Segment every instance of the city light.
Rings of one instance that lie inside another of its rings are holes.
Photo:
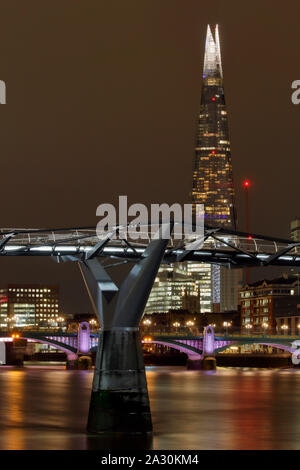
[[[145,319],[143,322],[144,325],[150,325],[152,323],[150,319]]]
[[[18,334],[13,334],[10,336],[14,339],[17,339],[21,336]]]
[[[153,340],[152,337],[144,337],[143,340],[145,342],[151,342]]]

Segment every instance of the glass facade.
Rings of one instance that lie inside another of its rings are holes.
[[[215,226],[223,225],[229,228],[236,228],[236,221],[234,201],[234,192],[230,144],[229,137],[227,113],[225,101],[218,25],[215,29],[215,38],[208,24],[205,48],[201,102],[198,119],[193,174],[192,202],[194,209],[196,204],[204,204],[205,218],[205,224],[209,226]],[[206,296],[211,300],[210,308],[206,303],[205,311],[225,311],[237,308],[238,297],[237,293],[241,272],[234,276],[226,268],[215,265],[201,265],[197,266],[197,273],[206,283]],[[228,289],[232,293],[231,297],[234,301],[228,299]],[[190,265],[190,269],[196,270]]]
[[[199,286],[192,273],[188,271],[186,263],[177,264],[167,265],[163,265],[160,269],[156,278],[147,303],[144,314],[159,313],[166,313],[172,310],[186,309],[194,313],[200,313]]]
[[[229,228],[236,228],[236,223],[234,201],[234,191],[227,114],[225,102],[218,26],[215,27],[215,39],[208,25],[205,49],[201,103],[197,126],[197,131],[193,175],[192,200],[194,212],[197,203],[204,204],[205,218],[205,224],[213,226],[221,224]],[[236,309],[238,300],[238,282],[241,277],[241,272],[233,274],[225,268],[215,265],[188,262],[183,264],[187,274],[191,276],[199,296],[199,313],[223,311]],[[167,311],[171,308],[183,308],[183,297],[179,295],[180,283],[175,283],[176,272],[179,268],[174,267],[174,280],[165,278],[166,267],[162,267],[159,272],[148,301],[145,312],[147,313]],[[166,300],[162,299],[167,291]]]
[[[221,224],[234,229],[236,225],[234,203],[234,190],[232,172],[232,167],[227,115],[224,92],[218,26],[215,29],[215,38],[213,38],[210,27],[208,25],[206,41],[201,102],[198,120],[193,175],[192,203],[204,204],[205,216],[205,223],[212,226]]]

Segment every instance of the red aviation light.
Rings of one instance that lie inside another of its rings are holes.
[[[250,187],[250,181],[247,179],[246,178],[243,182],[243,187],[247,189],[248,188]]]
[[[215,155],[215,150],[212,150],[211,153],[213,155]]]
[[[250,235],[248,235],[248,239],[251,240],[252,240],[252,236]]]
[[[214,97],[212,97],[212,101],[216,101],[216,98]]]

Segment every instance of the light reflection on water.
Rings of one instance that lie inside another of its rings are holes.
[[[7,367],[0,367],[0,449],[111,449],[115,448],[138,449],[292,449],[300,449],[300,369],[278,369],[220,368],[215,372],[188,371],[181,367],[147,367],[147,375],[154,430],[153,440],[149,437],[113,439],[86,435],[85,430],[93,372],[89,371],[66,371],[59,367],[26,367],[22,369]]]

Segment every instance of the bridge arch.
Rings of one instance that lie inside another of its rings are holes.
[[[70,346],[67,344],[60,342],[56,340],[45,337],[38,337],[38,338],[32,335],[22,335],[22,338],[25,339],[39,343],[46,344],[47,344],[56,348],[66,353],[69,358],[77,358],[77,351],[74,347]]]
[[[143,344],[159,344],[164,346],[169,347],[184,353],[189,357],[187,358],[194,360],[203,358],[202,357],[202,350],[198,349],[194,347],[178,341],[166,339],[162,340],[153,338],[151,341],[142,341]]]
[[[214,352],[217,353],[221,352],[231,347],[232,346],[240,346],[248,344],[256,344],[269,346],[280,349],[284,351],[290,352],[292,354],[295,350],[295,348],[284,343],[274,343],[274,339],[269,341],[267,339],[263,341],[247,340],[243,341],[233,341],[230,343],[226,345],[224,345],[220,347],[216,347]]]

